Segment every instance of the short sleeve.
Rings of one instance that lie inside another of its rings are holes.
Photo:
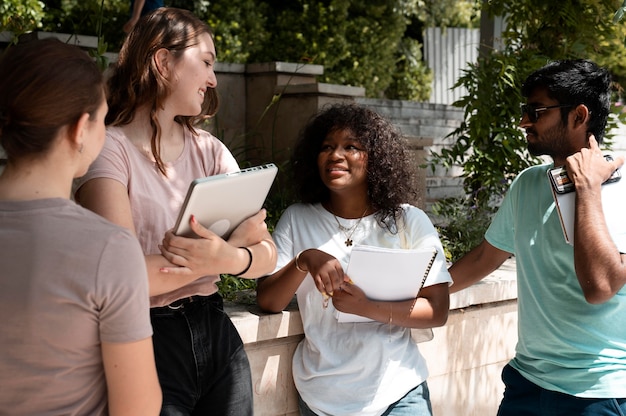
[[[123,149],[120,141],[113,138],[111,131],[107,130],[107,136],[102,150],[85,175],[75,181],[75,189],[78,189],[87,182],[92,179],[105,178],[113,179],[121,183],[125,186],[128,186],[130,179],[130,163],[126,151]]]
[[[292,229],[293,225],[291,220],[293,208],[292,207],[288,207],[281,216],[272,234],[272,236],[277,248],[277,263],[274,272],[278,271],[288,263],[289,263],[294,256],[293,247],[294,246]]]
[[[515,219],[515,208],[517,205],[517,180],[515,180],[509,189],[485,234],[485,239],[493,246],[499,249],[510,253],[514,253]]]
[[[429,248],[433,248],[438,252],[434,258],[429,275],[424,284],[425,287],[442,283],[452,284],[452,279],[448,271],[447,263],[444,251],[438,233],[436,229],[426,214],[421,209],[411,206],[405,205],[406,227],[407,248],[416,249]]]
[[[152,335],[149,313],[149,302],[148,279],[145,258],[137,241],[130,233],[124,230],[120,230],[111,235],[104,249],[99,263],[96,284],[96,293],[98,306],[100,314],[100,333],[101,341],[115,343],[132,342],[147,338]]]

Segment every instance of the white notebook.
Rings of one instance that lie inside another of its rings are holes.
[[[266,164],[230,173],[211,176],[194,180],[190,185],[185,199],[174,227],[174,233],[181,236],[196,237],[190,227],[189,221],[192,214],[204,226],[223,238],[227,238],[230,234],[242,221],[258,212],[262,207],[271,187],[278,170],[274,164]]]
[[[606,222],[612,239],[621,253],[626,253],[626,218],[623,212],[626,206],[626,178],[621,178],[618,182],[603,184],[601,192],[603,210]],[[567,243],[573,245],[574,241],[575,196],[575,192],[557,194],[551,186],[551,188],[558,212],[564,236]]]
[[[363,290],[366,296],[370,299],[382,301],[399,301],[416,298],[430,272],[437,253],[436,248],[422,249],[390,249],[359,245],[355,245],[352,251],[346,273],[357,286]],[[371,319],[357,315],[336,311],[336,316],[339,322],[371,322]]]

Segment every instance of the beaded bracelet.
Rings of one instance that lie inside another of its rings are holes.
[[[246,247],[238,247],[245,250],[246,250],[249,256],[249,261],[247,265],[243,271],[237,274],[234,274],[235,277],[240,276],[247,272],[250,268],[252,264],[253,260],[252,252]]]

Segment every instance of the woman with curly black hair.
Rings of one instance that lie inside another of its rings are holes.
[[[302,202],[288,207],[277,224],[273,236],[278,249],[277,271],[257,283],[257,297],[260,308],[273,312],[283,311],[296,293],[306,338],[298,345],[293,358],[293,376],[300,398],[299,403],[301,415],[432,415],[427,384],[427,366],[411,336],[410,328],[430,328],[443,325],[447,319],[449,304],[448,286],[451,281],[437,232],[424,212],[408,203],[414,195],[411,164],[405,140],[393,125],[375,112],[355,104],[335,104],[316,115],[305,128],[295,148],[292,161],[296,190]],[[417,298],[394,302],[372,300],[344,274],[355,244],[395,249],[436,248],[439,254],[433,268]],[[369,317],[369,322],[338,322],[335,311]]]

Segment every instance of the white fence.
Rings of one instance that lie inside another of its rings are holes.
[[[439,104],[451,104],[466,94],[464,87],[452,88],[467,67],[469,62],[473,63],[477,60],[480,41],[480,29],[452,28],[429,28],[425,30],[424,43],[424,58],[433,73],[433,82],[431,96],[429,102]]]

